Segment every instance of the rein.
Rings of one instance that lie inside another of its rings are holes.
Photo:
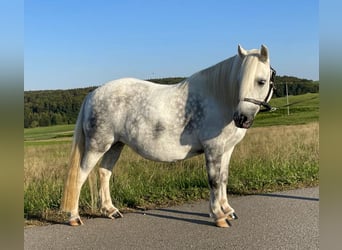
[[[244,98],[243,101],[250,102],[257,105],[261,106],[265,109],[262,109],[258,112],[271,112],[276,110],[277,108],[272,107],[267,101],[269,98],[271,94],[272,90],[275,90],[274,81],[275,81],[276,71],[271,67],[270,66],[271,73],[269,89],[268,93],[264,100],[265,101],[262,101],[250,98]]]

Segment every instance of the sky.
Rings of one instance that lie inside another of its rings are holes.
[[[25,1],[24,16],[24,55],[24,90],[67,89],[101,85],[109,81],[123,77],[133,77],[144,79],[171,77],[185,77],[237,54],[238,43],[246,49],[260,48],[262,43],[268,47],[272,67],[276,69],[278,75],[289,75],[314,80],[319,80],[319,0],[284,0],[280,1],[268,0],[209,0],[180,0],[165,1],[155,0],[95,1],[63,0],[55,1],[32,0]]]

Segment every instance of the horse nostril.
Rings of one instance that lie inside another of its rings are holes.
[[[246,129],[250,127],[251,127],[252,123],[253,123],[253,119],[249,119],[246,115],[237,113],[238,112],[235,112],[233,118],[234,121],[236,126],[240,128],[246,128]]]
[[[240,117],[241,124],[242,123],[243,123],[247,121],[248,120],[247,116],[246,116],[242,114]]]

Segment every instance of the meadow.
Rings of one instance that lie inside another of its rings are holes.
[[[308,94],[300,96],[291,96],[289,101],[298,103],[291,107],[289,116],[286,109],[280,109],[274,112],[259,114],[252,128],[247,133],[242,142],[238,144],[232,156],[229,173],[228,186],[228,194],[245,195],[310,186],[316,186],[319,182],[319,134],[318,113],[319,99],[318,94]],[[113,172],[111,183],[111,192],[114,205],[124,212],[133,209],[145,209],[201,199],[208,199],[209,191],[203,156],[198,156],[187,160],[174,163],[159,163],[146,160],[136,154],[126,146]],[[74,125],[60,125],[60,126],[37,128],[24,130],[24,214],[27,224],[33,219],[54,222],[59,222],[64,219],[63,214],[59,213],[60,202],[70,149],[73,130]],[[91,212],[91,200],[87,182],[82,189],[80,204],[81,215],[85,216]],[[272,105],[279,107],[287,103],[283,97],[271,100]],[[91,213],[98,214],[97,210]]]

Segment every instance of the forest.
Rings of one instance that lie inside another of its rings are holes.
[[[93,87],[82,88],[63,90],[50,90],[28,91],[24,91],[24,128],[28,128],[67,124],[75,124],[79,110],[85,96],[98,86]],[[286,96],[286,84],[288,87],[288,95],[299,95],[307,93],[319,93],[319,82],[290,76],[276,76],[275,83],[276,89],[272,98]],[[149,79],[150,81],[162,84],[172,84],[177,83],[185,79],[184,77],[169,77],[171,78]]]

